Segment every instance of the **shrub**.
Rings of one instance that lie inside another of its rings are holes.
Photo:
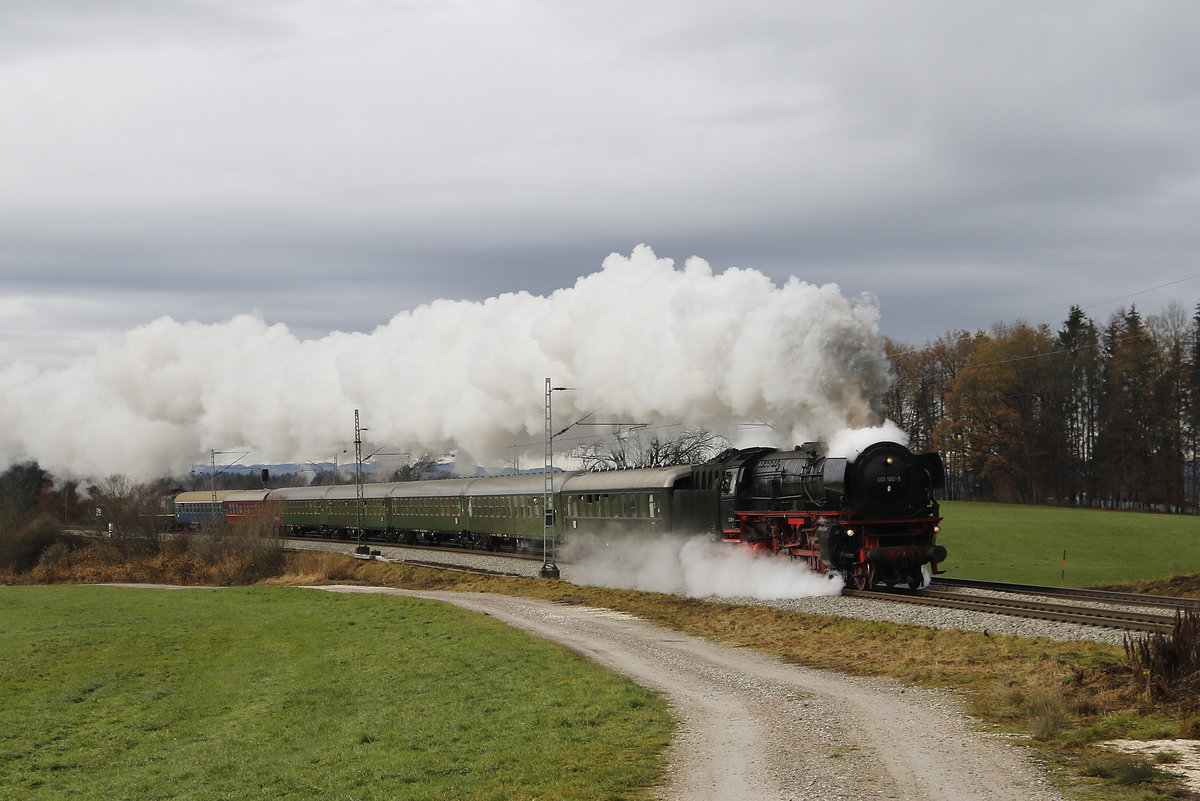
[[[1194,707],[1200,694],[1200,614],[1191,609],[1176,614],[1172,629],[1165,633],[1153,633],[1140,639],[1127,637],[1125,641],[1126,655],[1147,696],[1154,702],[1180,702]]]
[[[1097,778],[1109,779],[1120,785],[1131,786],[1150,783],[1158,783],[1172,778],[1145,758],[1121,754],[1106,754],[1099,756],[1095,756],[1080,764],[1079,770],[1082,775]]]
[[[1119,761],[1114,777],[1115,781],[1119,784],[1129,786],[1161,781],[1168,776],[1144,758],[1131,758]]]
[[[46,517],[37,517],[14,531],[0,533],[0,569],[21,573],[28,571],[38,564],[44,551],[60,538],[61,531],[58,525]]]
[[[1048,740],[1060,731],[1070,720],[1065,701],[1059,694],[1049,689],[1037,689],[1030,692],[1026,700],[1027,708],[1031,717],[1031,734],[1034,739],[1041,741]]]

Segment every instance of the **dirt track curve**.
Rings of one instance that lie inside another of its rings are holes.
[[[802,668],[756,652],[710,643],[613,611],[496,595],[338,586],[318,589],[348,592],[384,592],[444,601],[476,611],[561,644],[670,698],[679,724],[670,757],[670,773],[660,796],[671,801],[761,801],[922,799],[926,801],[1063,801],[1005,739],[976,732],[949,694]]]

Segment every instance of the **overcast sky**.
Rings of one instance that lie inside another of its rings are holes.
[[[1101,321],[1123,303],[1154,313],[1176,298],[1190,311],[1200,297],[1200,47],[1200,4],[1180,1],[889,2],[564,2],[560,0],[6,0],[0,11],[0,368],[19,360],[51,368],[89,353],[100,338],[162,317],[211,323],[250,311],[310,338],[335,330],[368,331],[405,309],[439,298],[481,299],[507,291],[550,292],[598,270],[606,255],[646,243],[661,257],[760,270],[781,284],[789,277],[879,297],[882,332],[909,344],[1002,321],[1060,322],[1075,303]]]

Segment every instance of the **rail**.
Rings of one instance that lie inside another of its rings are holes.
[[[912,604],[1059,622],[1139,632],[1167,632],[1172,629],[1174,617],[1169,614],[1133,611],[1125,609],[1097,608],[1000,596],[987,596],[925,590],[910,594],[889,592],[848,590],[842,594],[851,597],[868,598],[896,603]]]
[[[1172,609],[1200,611],[1200,599],[1112,591],[1082,588],[1070,588],[968,579],[938,577],[932,581],[931,588],[971,588],[1004,593],[1016,593],[1028,595],[1069,598],[1073,600],[1086,601],[1132,606],[1161,607]]]

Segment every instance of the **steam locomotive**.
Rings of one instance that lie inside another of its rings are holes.
[[[861,590],[879,585],[917,589],[925,582],[924,567],[934,574],[946,556],[945,548],[935,543],[941,520],[933,491],[944,486],[945,473],[941,457],[937,453],[915,454],[895,442],[878,442],[865,449],[854,459],[828,457],[820,443],[807,443],[792,451],[782,452],[767,448],[725,451],[713,463],[722,472],[719,482],[723,539],[805,561],[815,572],[840,572],[850,585]]]
[[[852,587],[918,588],[924,582],[924,568],[934,573],[947,554],[936,542],[940,519],[933,492],[944,484],[944,467],[938,454],[915,454],[895,442],[877,442],[852,459],[829,457],[820,443],[808,443],[788,452],[771,448],[731,449],[705,464],[593,472],[565,471],[553,474],[548,488],[543,474],[367,484],[360,491],[353,485],[246,491],[180,493],[175,499],[176,520],[184,528],[265,515],[286,534],[336,537],[359,536],[387,541],[537,551],[580,537],[645,536],[652,533],[703,534],[800,561],[819,573],[839,572]]]

